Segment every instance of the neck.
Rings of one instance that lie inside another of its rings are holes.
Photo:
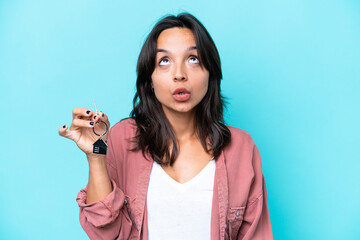
[[[178,141],[181,141],[186,140],[192,138],[196,136],[195,125],[195,111],[193,111],[186,113],[164,111],[166,116],[172,127],[174,131],[176,137]]]

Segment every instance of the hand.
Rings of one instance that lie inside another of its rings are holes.
[[[93,128],[95,128],[96,133],[101,135],[106,131],[106,127],[104,123],[95,123],[100,120],[103,121],[107,124],[110,130],[110,123],[107,116],[101,112],[96,113],[88,109],[84,108],[75,107],[72,112],[73,114],[73,118],[72,123],[69,130],[67,130],[67,125],[61,126],[59,129],[59,135],[70,139],[74,141],[81,150],[88,156],[93,154],[93,143],[98,140],[100,136],[98,136],[93,132]],[[100,137],[106,142],[108,135],[108,131],[104,136]]]

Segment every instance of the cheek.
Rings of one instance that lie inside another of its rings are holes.
[[[164,74],[160,72],[155,70],[151,76],[152,82],[152,86],[155,88],[161,88],[164,84],[165,83],[166,83],[167,76]]]
[[[155,95],[158,100],[164,99],[163,98],[167,95],[165,94],[167,91],[167,86],[161,77],[152,75],[152,82],[151,84],[154,90]]]
[[[195,93],[196,92],[197,92],[196,97],[193,99],[197,102],[200,102],[205,96],[208,90],[208,81],[202,81],[204,82],[199,82],[196,86],[195,88],[195,85],[193,89]]]
[[[202,80],[199,85],[198,87],[199,89],[203,94],[204,96],[207,93],[209,85],[209,78],[207,74],[206,77],[205,75],[203,79],[202,77]]]
[[[206,82],[206,84],[204,86],[203,90],[203,94],[202,98],[205,96],[208,90],[208,82]]]
[[[151,85],[153,89],[154,87],[154,91],[156,91],[157,90],[159,86],[161,86],[158,75],[155,70],[151,76]]]

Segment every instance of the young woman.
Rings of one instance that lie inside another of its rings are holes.
[[[93,129],[100,120],[110,125],[107,116],[103,113],[77,107],[73,109],[73,120],[69,131],[65,125],[59,129],[59,134],[75,141],[79,148],[86,153],[89,164],[89,176],[88,185],[79,192],[77,199],[80,209],[80,222],[83,228],[91,239],[148,239],[152,240],[173,239],[272,239],[272,234],[268,209],[265,185],[259,152],[250,135],[245,131],[237,128],[225,126],[223,116],[224,103],[220,91],[220,82],[222,78],[219,54],[213,41],[206,29],[194,16],[184,13],[177,16],[168,16],[159,21],[152,30],[146,40],[138,58],[136,92],[131,117],[116,123],[102,139],[107,140],[107,155],[93,153],[93,144],[99,137],[95,135]]]

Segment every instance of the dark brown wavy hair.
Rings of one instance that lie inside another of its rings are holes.
[[[136,147],[131,150],[135,151],[141,149],[145,157],[145,151],[148,151],[153,160],[160,164],[168,165],[172,166],[178,155],[178,146],[175,134],[162,108],[161,104],[157,99],[151,87],[151,76],[155,68],[157,40],[161,32],[167,29],[177,27],[190,29],[194,35],[199,57],[199,63],[209,71],[209,80],[208,91],[195,110],[195,126],[197,135],[204,149],[209,152],[216,158],[220,155],[222,149],[230,142],[231,134],[229,130],[225,125],[223,117],[224,99],[220,92],[220,83],[222,76],[220,58],[216,47],[210,35],[200,21],[192,15],[188,13],[182,13],[176,16],[170,15],[164,17],[158,21],[149,34],[142,48],[138,58],[137,67],[137,78],[136,87],[137,91],[133,100],[133,109],[129,115],[135,120],[137,127],[137,134],[135,138]],[[210,142],[210,149],[207,148],[208,139]]]

